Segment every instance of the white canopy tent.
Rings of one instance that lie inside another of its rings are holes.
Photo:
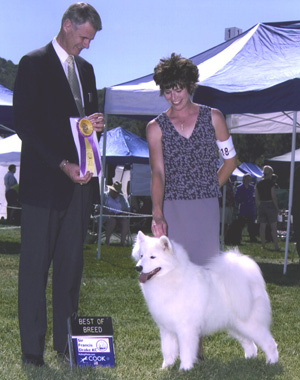
[[[292,133],[294,110],[299,110],[300,82],[300,21],[282,23],[266,24],[258,24],[249,30],[226,42],[191,58],[198,67],[200,75],[200,83],[194,96],[194,100],[220,109],[226,116],[229,129],[233,133]],[[155,84],[151,74],[122,84],[106,88],[105,99],[105,114],[138,115],[147,118],[152,118],[168,108],[168,104],[164,98],[159,96],[159,89]],[[298,116],[296,126],[299,131],[300,116]]]
[[[0,143],[0,165],[4,165],[15,164],[19,166],[20,164],[21,142],[21,141],[17,134],[15,134],[1,140]]]
[[[300,20],[291,22],[258,24],[252,28],[236,37],[190,59],[198,66],[200,74],[200,84],[197,88],[194,95],[194,101],[220,109],[226,116],[227,122],[231,133],[293,133],[292,148],[292,157],[294,157],[296,134],[299,130],[300,116],[296,114],[300,109]],[[149,119],[165,110],[168,106],[164,98],[159,96],[159,91],[152,78],[152,74],[129,82],[106,89],[105,100],[105,114],[113,114],[144,117]],[[284,274],[286,269],[290,222],[289,219],[285,255]],[[292,190],[294,165],[292,161],[290,185]],[[292,198],[290,193],[290,203]]]
[[[273,157],[268,160],[271,161],[288,162],[290,163],[292,160],[292,152],[289,152],[282,155]],[[294,161],[296,162],[300,162],[300,149],[296,149],[295,152]]]

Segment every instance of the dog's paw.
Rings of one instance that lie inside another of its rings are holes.
[[[279,354],[278,355],[277,345],[273,348],[272,352],[268,353],[266,363],[269,364],[274,364],[278,362]]]
[[[245,354],[245,358],[248,359],[254,358],[257,357],[257,346],[253,343],[255,342],[250,342],[246,347],[246,345],[244,346]]]
[[[162,369],[164,369],[171,366],[175,363],[176,359],[177,358],[172,359],[174,358],[170,358],[168,359],[164,359],[162,365]]]
[[[192,362],[181,362],[179,370],[182,370],[187,371],[192,369],[194,365],[194,363]]]
[[[192,366],[180,366],[179,370],[182,371],[187,371],[192,369],[193,368],[193,364]]]

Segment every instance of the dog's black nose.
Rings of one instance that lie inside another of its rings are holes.
[[[136,266],[136,270],[139,272],[142,272],[143,268],[140,264],[139,266]]]

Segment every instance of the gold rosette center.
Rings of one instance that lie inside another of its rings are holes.
[[[89,136],[91,135],[93,131],[93,127],[92,124],[88,119],[84,118],[79,121],[79,129],[83,136]]]

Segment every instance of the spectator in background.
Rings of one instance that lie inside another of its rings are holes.
[[[297,252],[300,259],[300,167],[298,167],[295,172],[294,177],[293,198],[292,212],[293,218],[293,223],[294,237],[296,242],[296,246]]]
[[[226,183],[225,209],[224,228],[224,236],[226,236],[229,227],[233,220],[233,213],[235,205],[235,199],[232,182],[231,183],[230,177]],[[219,198],[220,212],[220,221],[222,221],[223,207],[223,188],[222,186],[221,191],[222,197]]]
[[[237,187],[235,196],[235,200],[239,207],[238,212],[238,219],[241,225],[242,229],[247,225],[247,229],[250,237],[250,242],[257,242],[255,231],[255,189],[251,182],[251,175],[246,173],[243,177],[243,183]]]
[[[105,193],[104,196],[105,215],[109,215],[105,223],[106,239],[105,244],[109,246],[111,236],[118,224],[121,228],[121,245],[124,246],[125,244],[126,237],[129,231],[129,218],[125,216],[121,216],[123,212],[127,212],[131,209],[129,205],[121,190],[121,182],[115,181],[112,186],[108,186],[109,191]]]
[[[4,179],[5,191],[5,195],[7,203],[7,222],[12,224],[16,211],[15,207],[19,207],[18,198],[18,192],[17,190],[18,184],[17,180],[14,175],[16,171],[16,165],[12,164],[8,166],[8,172],[5,174]]]
[[[275,189],[279,189],[280,188],[278,184],[278,175],[274,173],[272,175],[272,180],[274,183]]]
[[[260,226],[260,236],[261,240],[262,248],[265,248],[266,238],[265,233],[267,224],[270,224],[272,238],[274,245],[276,251],[281,251],[278,245],[277,236],[277,218],[280,211],[278,206],[277,199],[275,192],[275,185],[272,179],[273,169],[271,166],[264,166],[263,171],[263,176],[261,181],[256,184],[255,191],[255,195],[256,203],[258,211],[258,215]]]

